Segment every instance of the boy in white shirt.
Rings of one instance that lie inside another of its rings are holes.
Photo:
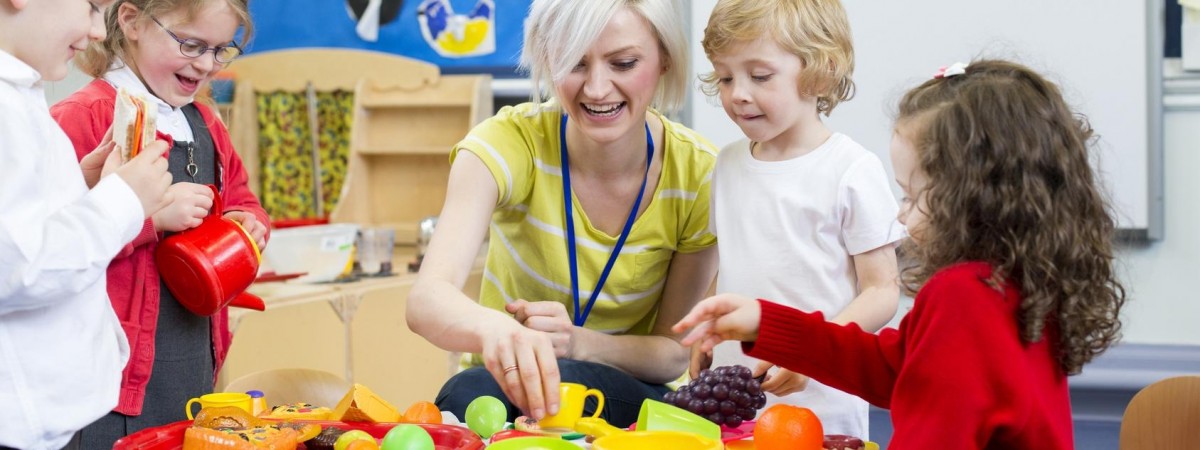
[[[163,154],[168,147],[162,142],[150,143],[140,155],[123,165],[110,135],[93,153],[78,163],[71,143],[49,114],[41,82],[65,78],[69,60],[91,42],[105,37],[103,11],[113,0],[0,0],[0,212],[0,340],[0,449],[59,449],[67,446],[75,433],[116,406],[121,372],[128,357],[128,343],[106,296],[105,268],[120,249],[139,232],[144,219],[164,205],[164,196],[171,180]]]
[[[718,238],[719,267],[716,291],[770,299],[804,311],[819,311],[836,323],[855,323],[867,331],[877,331],[894,316],[899,301],[898,270],[893,244],[904,237],[903,227],[896,221],[898,208],[880,159],[845,135],[831,131],[819,118],[852,95],[853,47],[844,10],[838,1],[720,0],[715,7],[706,28],[703,46],[715,70],[703,77],[706,93],[719,97],[721,105],[749,139],[729,145],[719,154],[713,178],[710,228]],[[867,437],[867,402],[812,380],[804,375],[780,368],[769,373],[762,385],[768,405],[781,402],[810,408],[819,416],[827,433]],[[736,342],[726,342],[713,349],[712,365],[739,364],[749,366],[756,377],[773,366],[745,356]],[[708,363],[697,351],[691,369],[693,376]]]

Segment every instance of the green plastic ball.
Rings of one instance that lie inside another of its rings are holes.
[[[382,441],[381,450],[435,450],[435,444],[430,434],[420,426],[411,424],[400,424],[392,428],[384,437]]]
[[[465,411],[467,427],[485,439],[504,428],[507,417],[507,411],[503,401],[491,396],[481,396],[472,401]]]

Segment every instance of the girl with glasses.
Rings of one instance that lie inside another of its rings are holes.
[[[247,38],[252,30],[245,0],[117,0],[106,12],[107,39],[94,43],[75,60],[79,68],[97,79],[52,108],[51,113],[67,133],[81,158],[96,146],[112,123],[117,88],[146,97],[157,110],[157,137],[172,144],[168,157],[173,183],[168,192],[172,202],[145,222],[141,233],[121,251],[108,268],[107,290],[130,343],[131,356],[123,374],[118,407],[82,432],[83,448],[110,449],[116,439],[142,429],[185,419],[182,407],[189,399],[210,392],[232,339],[225,309],[210,317],[196,316],[185,309],[163,285],[154,261],[154,248],[165,235],[198,226],[213,204],[209,184],[219,187],[227,216],[241,224],[262,247],[266,242],[268,217],[248,186],[243,163],[233,149],[227,129],[209,106],[193,100],[217,73],[242,53],[234,39],[240,29]]]

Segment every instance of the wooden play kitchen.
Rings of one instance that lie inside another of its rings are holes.
[[[256,92],[305,92],[309,86],[320,92],[341,90],[355,93],[349,159],[341,199],[329,214],[328,221],[355,223],[365,228],[378,227],[395,229],[397,244],[415,245],[420,220],[439,214],[444,201],[450,166],[448,156],[451,147],[465,136],[472,127],[493,114],[491,75],[442,75],[436,65],[389,54],[349,49],[299,49],[250,55],[238,59],[235,69],[235,94],[228,121],[235,147],[247,165],[249,183],[258,195],[261,184],[259,162],[259,129]]]

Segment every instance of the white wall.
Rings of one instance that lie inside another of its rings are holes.
[[[1200,291],[1191,282],[1200,280],[1200,178],[1197,174],[1200,169],[1200,131],[1200,74],[1194,74],[1191,87],[1182,86],[1173,93],[1169,84],[1164,125],[1164,207],[1165,222],[1164,239],[1147,245],[1125,246],[1118,253],[1125,275],[1123,279],[1131,300],[1126,310],[1125,332],[1126,342],[1200,345]]]
[[[92,80],[91,77],[81,72],[72,64],[69,67],[68,75],[61,81],[45,83],[45,92],[48,104],[52,106],[59,101],[65,98]]]
[[[1125,343],[1200,345],[1200,289],[1193,288],[1191,281],[1200,281],[1200,148],[1200,72],[1189,77],[1176,73],[1177,79],[1167,85],[1164,150],[1165,236],[1163,240],[1146,244],[1122,245],[1118,252],[1118,263],[1129,301],[1124,314]],[[689,113],[694,127],[720,147],[741,137],[740,131],[711,101],[698,91],[694,91]],[[693,72],[699,74],[712,70],[699,44],[710,12],[717,0],[692,0],[691,5]],[[880,155],[891,171],[887,153],[883,150]]]

